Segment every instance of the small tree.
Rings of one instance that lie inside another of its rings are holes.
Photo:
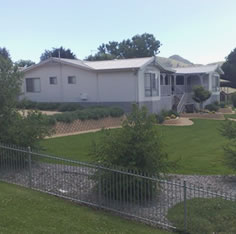
[[[193,90],[194,92],[193,97],[192,97],[194,101],[195,101],[200,104],[200,107],[202,110],[203,106],[203,102],[210,98],[211,94],[211,92],[205,89],[203,88],[205,87],[199,86],[195,86]]]
[[[51,128],[50,130],[49,122],[48,118],[37,112],[31,112],[26,115],[20,114],[16,107],[17,101],[21,92],[22,74],[18,69],[18,67],[14,65],[10,59],[7,59],[0,55],[0,142],[4,143],[20,145],[21,146],[28,146],[35,147],[41,138],[42,139],[45,135],[50,134]]]
[[[124,169],[128,172],[138,172],[144,175],[154,176],[160,178],[168,169],[170,165],[168,161],[167,155],[164,150],[162,141],[158,131],[155,126],[155,118],[153,115],[149,115],[145,107],[140,108],[136,105],[134,105],[131,113],[127,116],[127,120],[123,121],[122,128],[114,131],[107,130],[103,130],[101,140],[94,145],[92,153],[95,157],[95,161],[107,167],[119,167]],[[129,182],[124,182],[124,178],[118,176],[117,173],[110,171],[103,170],[103,174],[99,177],[95,176],[96,179],[101,178],[105,186],[102,187],[103,196],[113,195],[113,199],[120,199],[135,200],[138,196],[144,199],[149,199],[153,197],[156,191],[157,187],[155,182],[133,177],[129,177]],[[115,181],[112,180],[116,177]]]

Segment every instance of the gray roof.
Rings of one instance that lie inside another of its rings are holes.
[[[208,73],[216,71],[217,72],[220,74],[223,74],[223,72],[219,65],[215,64],[217,65],[209,65],[194,67],[188,67],[174,68],[174,70],[175,70],[177,74],[200,74],[204,73],[208,74]]]
[[[107,70],[122,69],[139,68],[152,61],[153,61],[153,57],[147,57],[145,58],[141,58],[123,59],[108,60],[102,61],[84,61],[84,64],[89,65],[87,66],[91,67],[96,70]]]
[[[52,57],[48,59],[37,64],[24,69],[23,71],[25,72],[33,69],[43,65],[44,64],[50,62],[59,62],[64,64],[76,66],[82,68],[89,70],[97,71],[110,70],[117,70],[134,69],[138,69],[143,67],[144,66],[152,63],[158,67],[161,71],[162,72],[175,72],[174,70],[166,68],[160,64],[156,61],[155,57],[136,58],[126,59],[105,60],[103,61],[85,61],[77,59],[72,59],[58,58]]]

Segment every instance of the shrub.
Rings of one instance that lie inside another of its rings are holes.
[[[170,117],[171,119],[175,119],[176,117],[173,113]]]
[[[127,120],[123,122],[122,128],[115,131],[106,130],[102,130],[102,135],[98,142],[95,142],[91,148],[91,152],[96,162],[104,166],[109,167],[123,168],[127,172],[138,171],[142,171],[143,175],[155,176],[159,178],[169,169],[169,163],[167,159],[167,155],[164,151],[162,141],[157,130],[154,125],[155,123],[155,118],[153,115],[149,115],[145,107],[140,108],[135,104],[131,113],[127,116]],[[97,185],[101,184],[110,185],[102,187],[102,195],[106,197],[112,192],[114,194],[112,198],[115,199],[125,199],[131,201],[135,199],[135,196],[139,196],[140,200],[152,199],[153,195],[157,193],[157,185],[151,181],[148,181],[139,177],[131,177],[129,182],[121,174],[121,178],[115,180],[111,179],[116,175],[111,171],[104,171],[97,174],[93,177],[97,184]]]
[[[200,108],[202,109],[203,103],[205,101],[209,98],[210,98],[211,94],[212,93],[204,88],[205,87],[199,86],[195,86],[193,89],[194,93],[192,99],[193,97],[193,100],[200,104]]]
[[[233,106],[236,107],[236,92],[232,94],[231,98]]]
[[[164,122],[165,118],[163,115],[159,114],[155,114],[155,116],[157,123],[162,124]]]
[[[115,107],[111,107],[110,110],[110,116],[113,117],[119,117],[123,115],[124,113],[124,112],[121,108]]]
[[[83,108],[80,104],[76,103],[62,103],[64,104],[60,104],[59,108],[58,106],[58,111],[63,112],[72,111],[84,109]]]
[[[65,112],[56,114],[51,117],[50,118],[51,123],[53,124],[55,124],[57,120],[59,122],[70,123],[78,119],[81,120],[87,120],[92,119],[97,120],[106,117],[110,116],[113,117],[121,117],[124,113],[125,112],[121,109],[116,107],[96,107],[98,108],[92,107],[94,108],[81,109],[83,110],[69,111]]]
[[[236,217],[236,203],[233,201],[225,200],[221,198],[195,198],[187,201],[187,228],[186,232],[180,232],[183,233],[195,234],[206,233],[236,233],[236,227],[235,223]],[[175,225],[179,231],[184,231],[184,202],[182,202],[169,209],[167,217],[169,221]]]
[[[209,104],[205,106],[205,110],[206,109],[210,111],[218,111],[219,110],[219,106],[215,104]]]
[[[225,108],[226,106],[227,105],[223,102],[220,102],[219,106],[222,108]]]

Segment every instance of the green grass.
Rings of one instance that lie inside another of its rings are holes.
[[[36,234],[47,233],[51,234],[56,233],[61,233],[74,234],[78,233],[85,234],[94,233],[98,234],[113,233],[132,233],[150,233],[163,234],[168,232],[150,227],[146,225],[118,217],[105,212],[99,211],[72,203],[56,197],[16,186],[0,182],[0,233],[17,234],[24,234],[31,233]]]
[[[209,199],[199,198],[195,198],[187,201],[187,227],[188,233],[195,234],[226,233],[236,233],[236,202],[224,200],[220,198],[214,198]],[[181,230],[183,230],[184,226],[184,203],[180,203],[175,206],[169,210],[168,214],[168,218],[175,226]]]
[[[169,160],[178,160],[178,168],[172,173],[189,174],[233,174],[233,171],[224,164],[224,154],[222,146],[228,141],[224,137],[219,134],[219,128],[222,122],[218,120],[206,120],[194,119],[194,125],[190,126],[158,126],[157,129],[161,134],[165,144],[165,148],[169,155]],[[91,146],[93,140],[98,140],[102,133],[99,132],[95,133],[90,133],[44,140],[41,144],[47,153],[62,156],[71,159],[92,162],[93,159],[89,153]]]
[[[225,118],[231,118],[236,119],[236,114],[225,114],[225,116],[224,114]]]

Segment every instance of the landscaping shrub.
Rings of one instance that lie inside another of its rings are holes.
[[[56,124],[54,123],[59,122],[70,123],[78,119],[81,120],[87,120],[92,119],[96,120],[110,116],[113,117],[121,117],[124,113],[125,112],[121,109],[116,107],[101,107],[95,108],[89,108],[80,110],[63,112],[64,113],[59,113],[48,117],[51,124]]]
[[[161,138],[154,124],[156,122],[154,116],[149,114],[147,110],[144,106],[140,109],[137,105],[134,105],[132,111],[123,123],[121,128],[114,131],[106,130],[102,130],[102,134],[98,142],[94,142],[93,147],[91,147],[91,154],[94,158],[95,162],[110,168],[121,168],[126,172],[138,172],[139,175],[146,176],[154,176],[160,179],[169,168],[170,164],[166,153],[164,150]],[[116,200],[131,201],[139,200],[140,201],[151,201],[157,193],[158,185],[152,181],[142,177],[130,177],[121,173],[118,177],[115,171],[100,169],[94,176],[93,178],[97,184],[97,189],[101,188],[101,194],[106,197]]]
[[[223,102],[220,102],[219,106],[222,108],[225,108],[226,106],[227,105]]]
[[[84,108],[78,103],[62,103],[64,104],[60,104],[57,110],[61,112],[65,112],[70,111],[80,110]]]
[[[232,94],[231,98],[233,106],[236,107],[236,92]]]
[[[173,110],[165,111],[167,110],[162,110],[160,114],[156,114],[155,116],[158,124],[159,123],[160,124],[164,122],[165,119],[168,120],[172,118],[173,119],[179,116],[179,113]]]
[[[220,198],[195,198],[187,201],[187,232],[184,233],[194,234],[207,233],[205,234],[212,233],[236,233],[236,227],[235,223],[236,217],[236,203],[232,201],[224,200]],[[184,231],[184,206],[183,201],[173,207],[168,211],[168,219],[180,230]]]
[[[205,110],[206,109],[210,111],[218,111],[219,109],[219,105],[216,105],[216,103],[212,104],[209,104],[205,106]]]

